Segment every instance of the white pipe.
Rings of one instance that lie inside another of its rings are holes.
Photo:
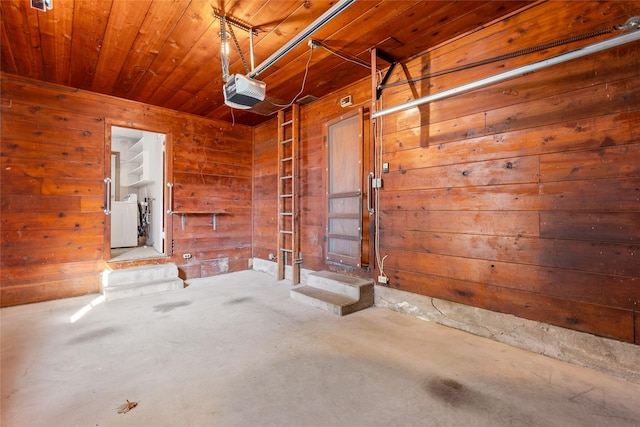
[[[251,71],[247,76],[253,78],[260,74],[309,37],[316,31],[330,21],[339,14],[356,1],[357,0],[339,0],[335,5],[328,10],[277,51]]]
[[[636,31],[600,42],[596,43],[544,60],[540,61],[505,72],[434,94],[419,98],[402,104],[377,111],[372,114],[372,118],[377,118],[421,105],[499,82],[516,77],[571,60],[634,41],[640,40],[640,29]]]

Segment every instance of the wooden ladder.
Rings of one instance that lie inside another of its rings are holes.
[[[302,258],[300,252],[298,190],[298,180],[299,176],[298,167],[299,133],[299,105],[293,104],[290,110],[282,110],[278,112],[278,249],[277,264],[278,268],[277,279],[284,280],[286,265],[291,265],[292,271],[292,284],[300,284],[300,273]]]

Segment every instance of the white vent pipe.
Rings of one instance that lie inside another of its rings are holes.
[[[292,39],[277,51],[260,64],[253,69],[247,76],[253,78],[260,74],[309,37],[319,29],[338,15],[356,1],[354,0],[340,0],[332,7],[307,27],[299,33]]]
[[[625,44],[634,41],[640,40],[640,30],[636,30],[630,33],[599,42],[544,60],[540,61],[492,76],[437,93],[416,99],[409,102],[377,111],[372,114],[372,118],[376,118],[401,111],[468,91],[476,89],[509,79],[520,76],[551,66]]]

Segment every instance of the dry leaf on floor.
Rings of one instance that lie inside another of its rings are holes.
[[[118,412],[119,414],[123,414],[128,412],[132,409],[136,407],[138,403],[136,402],[132,402],[128,400],[127,399],[126,403],[120,406],[119,405]]]

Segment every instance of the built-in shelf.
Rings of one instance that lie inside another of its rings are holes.
[[[128,160],[126,166],[128,168],[127,173],[127,185],[131,187],[141,186],[153,183],[150,172],[151,163],[150,158],[150,151],[145,147],[144,138],[142,138],[131,146],[128,151]]]

